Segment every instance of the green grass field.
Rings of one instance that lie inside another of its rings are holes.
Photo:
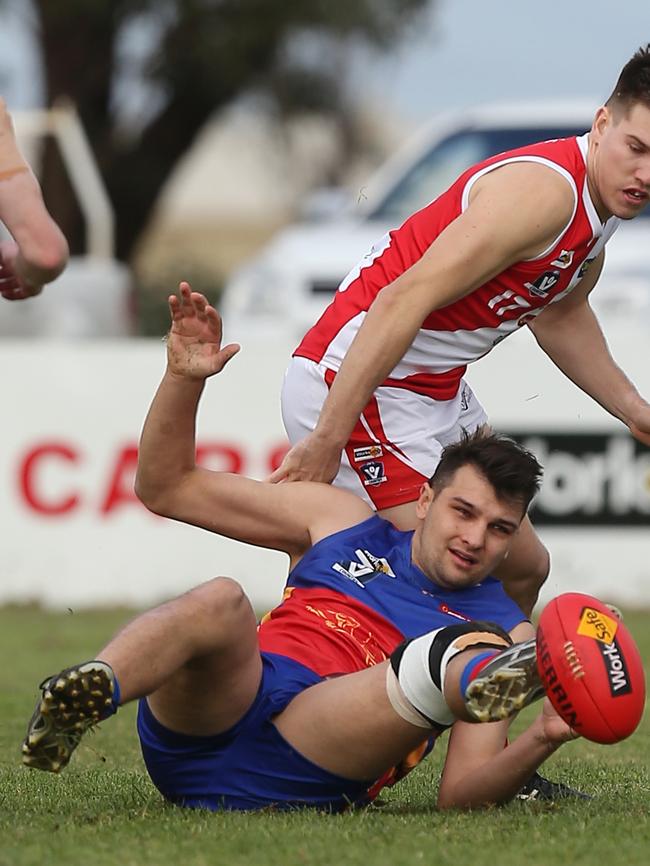
[[[439,743],[431,759],[385,796],[385,805],[338,816],[308,813],[216,814],[178,809],[166,805],[149,781],[141,761],[134,725],[134,707],[127,707],[83,742],[66,772],[57,777],[21,767],[19,748],[41,679],[67,665],[91,656],[130,614],[120,611],[50,614],[31,607],[9,607],[0,612],[0,866],[76,866],[82,864],[217,866],[221,864],[322,866],[383,866],[453,864],[457,866],[551,866],[555,864],[630,866],[647,862],[650,857],[650,719],[647,714],[635,736],[620,744],[604,748],[581,740],[568,745],[549,761],[544,772],[553,779],[566,781],[594,795],[594,800],[549,805],[515,802],[505,807],[470,813],[437,813],[433,806],[444,743]],[[629,613],[625,614],[650,670],[650,613]],[[534,710],[530,707],[516,725],[520,727]]]

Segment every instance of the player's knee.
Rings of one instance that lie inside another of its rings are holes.
[[[430,632],[420,637],[403,643],[391,655],[389,672],[387,676],[387,690],[390,701],[397,713],[411,723],[424,727],[448,727],[456,718],[445,697],[445,675],[448,664],[454,657],[465,650],[486,648],[499,649],[512,644],[512,639],[501,627],[493,623],[475,621],[447,627]]]
[[[200,615],[208,618],[213,622],[217,621],[235,625],[238,619],[251,611],[250,603],[241,585],[230,577],[221,576],[211,580],[190,591],[192,606]]]

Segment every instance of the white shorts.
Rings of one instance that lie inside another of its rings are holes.
[[[464,431],[471,432],[488,422],[485,411],[466,382],[462,380],[457,395],[449,401],[436,401],[405,389],[392,387],[379,387],[364,410],[343,453],[340,470],[333,483],[356,494],[378,510],[416,500],[423,482],[431,478],[444,447],[460,439]],[[283,421],[291,443],[295,444],[314,429],[329,388],[336,374],[322,365],[301,357],[293,357],[286,372],[281,397]]]

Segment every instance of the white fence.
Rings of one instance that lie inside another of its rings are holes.
[[[231,574],[244,584],[257,608],[271,606],[279,597],[288,566],[284,555],[258,550],[150,515],[135,499],[132,490],[138,438],[143,418],[164,366],[164,345],[158,341],[110,341],[75,344],[29,340],[4,342],[0,348],[3,382],[2,443],[0,469],[2,524],[0,602],[34,600],[65,609],[101,604],[146,605],[218,574]],[[540,502],[540,531],[552,553],[554,566],[545,596],[572,589],[587,591],[624,604],[650,604],[650,450],[637,448],[623,428],[554,370],[526,332],[512,337],[474,368],[470,380],[497,428],[519,433],[538,449],[547,467],[547,481]],[[264,477],[285,445],[279,410],[279,391],[292,340],[276,336],[232,334],[243,343],[243,350],[222,375],[208,383],[200,412],[198,441],[208,464]],[[608,330],[614,354],[646,394],[650,394],[650,376],[646,360],[649,326],[639,323]]]

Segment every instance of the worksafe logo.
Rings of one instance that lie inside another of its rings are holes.
[[[650,450],[627,434],[538,432],[533,434],[512,434],[514,438],[534,453],[544,468],[544,479],[541,490],[534,501],[531,516],[534,523],[560,526],[569,525],[637,526],[648,528],[650,521]]]
[[[358,447],[353,449],[353,458],[355,462],[379,458],[383,456],[382,446],[378,444],[368,445],[369,446]]]
[[[615,639],[612,643],[604,645],[600,644],[598,647],[601,653],[608,679],[610,690],[610,694],[614,697],[625,695],[631,693],[632,688],[628,670],[623,655]]]

